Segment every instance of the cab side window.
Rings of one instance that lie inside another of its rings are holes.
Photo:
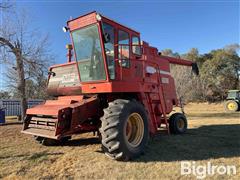
[[[135,36],[132,36],[132,53],[136,55],[141,55],[141,49],[140,44],[139,37]]]
[[[129,54],[129,47],[130,49],[129,42],[130,42],[129,38],[129,34],[127,32],[120,30],[118,32],[118,57],[120,61],[121,59],[121,63],[122,67],[126,67],[128,68],[130,67]]]
[[[109,25],[111,24],[103,23],[103,25],[104,33],[108,34],[109,38],[107,42],[104,42],[106,58],[107,58],[107,62],[109,73],[110,79],[115,79],[115,69],[114,52],[114,30],[113,26]]]

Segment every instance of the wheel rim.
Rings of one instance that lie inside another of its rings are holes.
[[[133,147],[137,147],[142,141],[144,134],[144,125],[142,117],[137,113],[133,113],[128,117],[127,122],[125,128],[125,139],[126,139],[129,146]]]
[[[227,105],[227,106],[229,110],[235,110],[236,106],[235,103],[231,102]]]
[[[184,120],[183,119],[179,119],[177,122],[177,126],[179,130],[183,130],[185,126]]]

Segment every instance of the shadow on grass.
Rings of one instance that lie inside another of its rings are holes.
[[[37,152],[30,155],[31,154],[21,154],[17,155],[5,156],[0,156],[0,159],[16,158],[20,158],[23,157],[29,160],[34,160],[44,157],[52,155],[61,155],[65,153],[59,152],[50,152],[44,151],[42,152]]]
[[[2,159],[15,158],[19,158],[29,156],[26,154],[19,154],[19,155],[5,156],[0,156],[0,161]]]
[[[84,146],[88,145],[99,144],[101,143],[98,137],[93,137],[89,138],[79,139],[74,139],[69,141],[63,144],[65,145],[62,146],[82,146],[86,145]]]
[[[35,160],[40,158],[45,157],[52,155],[61,155],[65,153],[59,152],[52,152],[42,151],[44,152],[39,152],[35,153],[28,157],[29,160]]]
[[[185,114],[188,115],[186,116],[190,118],[193,117],[201,117],[205,118],[203,117],[212,118],[240,118],[240,114],[239,112],[236,112],[232,113],[189,113]]]
[[[234,124],[232,125],[215,125],[203,126],[199,128],[193,129],[189,129],[186,134],[182,135],[158,135],[149,143],[145,153],[146,154],[135,160],[137,162],[143,162],[162,161],[169,162],[173,161],[192,160],[204,160],[212,158],[217,158],[240,157],[240,142],[239,138],[240,126],[239,124]]]
[[[186,134],[182,135],[170,135],[162,134],[156,135],[152,140],[151,138],[147,147],[145,154],[139,158],[134,160],[134,162],[149,162],[158,161],[167,162],[187,160],[206,160],[212,158],[221,158],[236,157],[240,157],[240,142],[239,138],[240,126],[239,124],[233,124],[229,125],[216,125],[202,126],[198,128],[193,129],[189,129]],[[87,145],[100,144],[100,140],[95,137],[91,138],[79,139],[74,139],[69,141],[64,144],[64,146],[82,146]],[[103,153],[100,149],[98,153]]]

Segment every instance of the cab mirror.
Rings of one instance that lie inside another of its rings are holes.
[[[110,34],[108,33],[104,33],[104,42],[106,43],[110,42],[111,38],[110,39]]]
[[[132,50],[133,54],[138,55],[136,56],[141,56],[142,54],[142,50],[140,45],[132,45]]]

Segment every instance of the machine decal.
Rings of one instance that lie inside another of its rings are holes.
[[[161,74],[168,75],[170,75],[170,72],[162,70],[158,71],[157,71],[155,67],[151,66],[147,66],[146,68],[146,72],[150,74],[153,74],[157,72]]]
[[[162,77],[161,79],[162,83],[167,84],[169,83],[169,78]]]
[[[77,78],[77,75],[74,73],[70,73],[72,74],[67,74],[63,75],[62,79],[62,83],[70,83],[75,81],[75,78]]]
[[[160,70],[160,74],[170,75],[170,72],[166,71]]]

